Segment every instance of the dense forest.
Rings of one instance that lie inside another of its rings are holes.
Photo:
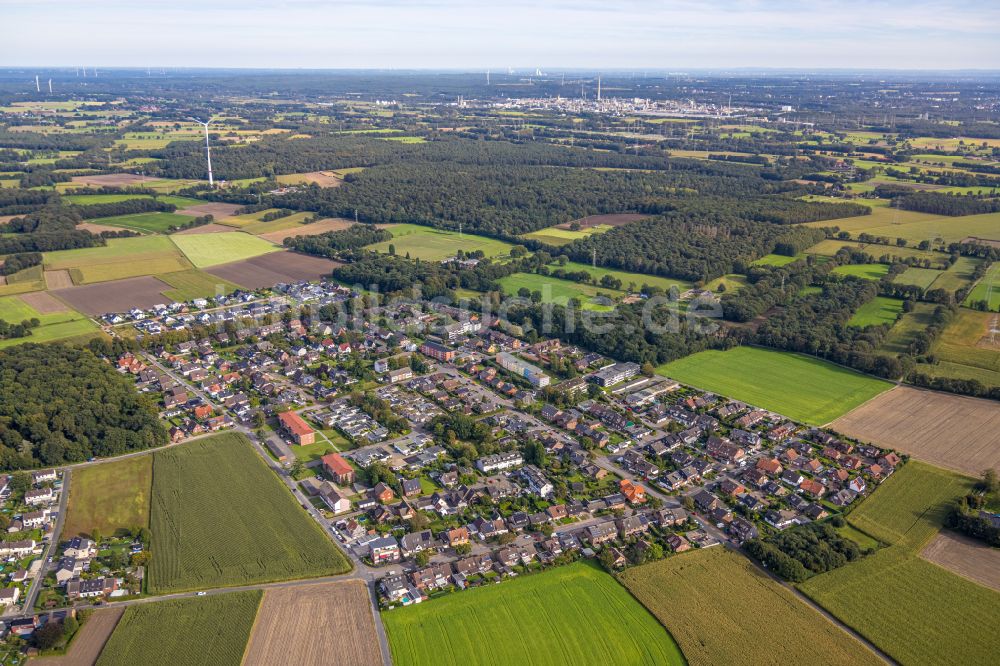
[[[70,206],[71,210],[78,214],[82,220],[150,212],[173,212],[177,209],[175,205],[166,203],[150,198],[135,198],[114,202],[85,205]]]
[[[108,456],[159,446],[167,442],[166,432],[157,417],[157,411],[148,398],[136,392],[132,383],[90,352],[57,343],[43,345],[27,344],[0,351],[0,469],[8,470],[80,462],[94,456]]]
[[[710,198],[684,202],[678,209],[661,216],[635,222],[577,240],[561,249],[574,260],[589,263],[594,256],[599,265],[642,273],[705,281],[727,273],[747,271],[750,263],[764,255],[773,252],[792,255],[822,240],[826,236],[821,230],[795,226],[788,227],[761,220],[762,213],[774,203],[788,200],[760,197],[749,201]],[[788,211],[797,206],[807,211],[811,205],[798,201]],[[837,210],[824,209],[827,214],[840,214]],[[801,217],[811,216],[811,212],[803,212]]]
[[[10,234],[0,238],[0,254],[30,253],[89,247],[106,244],[103,237],[75,227],[81,220],[78,213],[70,209],[56,206],[48,206],[38,211],[14,218],[4,224],[0,224],[0,233]]]
[[[331,257],[344,250],[355,249],[391,239],[392,235],[389,231],[370,225],[356,224],[345,229],[309,236],[294,236],[284,240],[284,246],[300,252],[322,256]]]

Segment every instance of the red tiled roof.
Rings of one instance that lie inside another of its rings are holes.
[[[313,433],[313,430],[297,413],[288,411],[279,414],[279,420],[282,426],[294,435],[299,436]]]
[[[350,465],[343,457],[336,453],[331,453],[325,455],[321,458],[323,465],[328,468],[337,475],[343,475],[351,473],[353,469]]]

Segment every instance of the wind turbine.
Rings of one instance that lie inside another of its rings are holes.
[[[52,78],[48,79],[48,90],[50,94],[53,92],[52,87]]]
[[[39,76],[37,75],[35,76],[36,92],[40,92]]]
[[[206,154],[208,177],[210,187],[214,187],[213,175],[212,171],[210,149],[208,128],[213,120],[212,118],[205,122],[193,117],[189,117],[188,119],[203,126],[205,134]]]

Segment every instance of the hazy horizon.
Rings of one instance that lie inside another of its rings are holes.
[[[185,0],[143,3],[109,0],[96,6],[57,0],[0,0],[3,67],[159,67],[178,68],[435,70],[459,71],[552,68],[591,70],[717,70],[984,71],[1000,70],[1000,5],[982,0],[847,0],[843,2],[732,0],[625,0],[611,6],[591,0],[557,0],[540,6],[520,0],[505,3],[501,8],[475,0],[400,0],[346,1],[288,0],[278,3],[220,0],[209,5]]]

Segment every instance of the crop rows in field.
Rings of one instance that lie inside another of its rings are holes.
[[[154,454],[150,526],[153,536],[153,556],[146,587],[153,594],[345,573],[350,567],[347,560],[298,504],[240,433],[225,433]]]
[[[143,664],[169,664],[173,666],[240,666],[262,595],[259,589],[197,598],[175,599],[130,606],[122,617],[97,661],[97,666],[131,666]]]

